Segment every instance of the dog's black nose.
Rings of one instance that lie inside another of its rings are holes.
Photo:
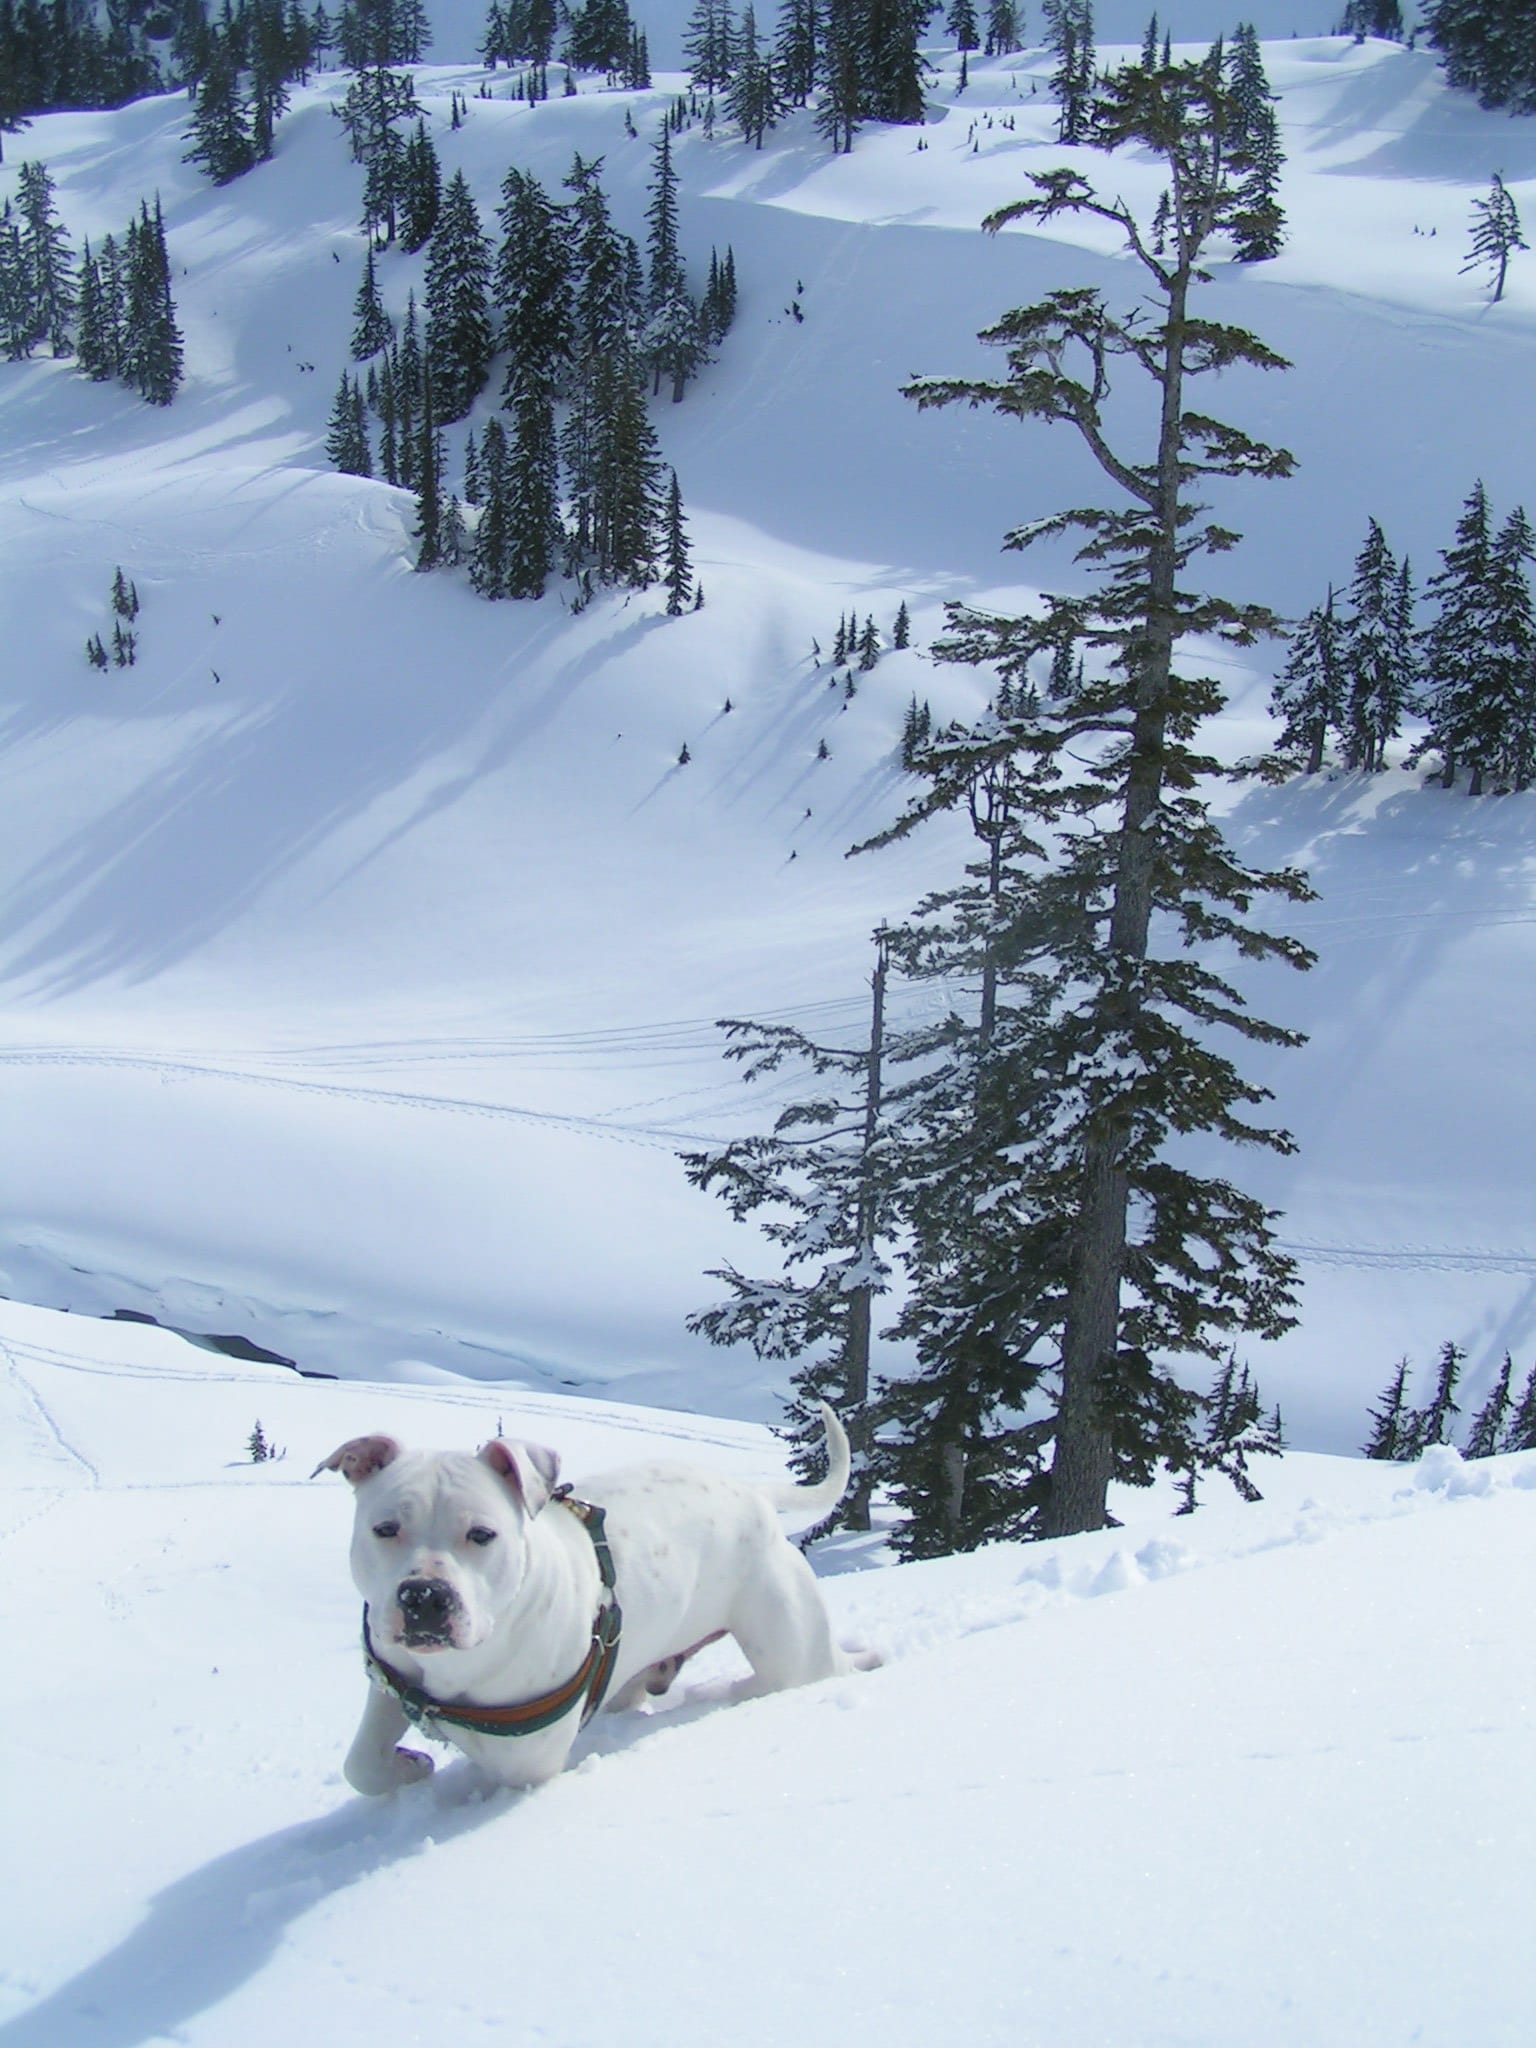
[[[454,1604],[454,1595],[447,1583],[439,1579],[413,1578],[401,1582],[396,1596],[407,1628],[428,1631],[440,1630],[448,1619]]]

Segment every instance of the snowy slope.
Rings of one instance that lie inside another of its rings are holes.
[[[1128,282],[1093,233],[981,237],[977,221],[1058,158],[1039,50],[937,78],[927,130],[867,131],[834,162],[799,118],[756,153],[694,130],[679,141],[684,249],[698,275],[712,246],[736,248],[743,310],[718,363],[657,426],[682,483],[706,609],[668,622],[655,592],[590,607],[485,605],[454,579],[411,575],[407,495],[329,473],[321,449],[362,260],[357,188],[323,76],[284,119],[275,162],[216,192],[183,163],[185,101],[38,120],[7,154],[47,160],[72,234],[98,241],[154,190],[165,206],[190,378],[167,415],[46,361],[0,368],[0,983],[0,1292],[61,1307],[144,1310],[185,1328],[241,1331],[314,1369],[399,1377],[429,1366],[767,1418],[777,1387],[768,1369],[687,1338],[681,1319],[711,1297],[705,1268],[754,1249],[684,1183],[674,1152],[772,1113],[719,1063],[715,1017],[770,1012],[857,1036],[872,928],[948,873],[960,846],[945,835],[849,863],[845,848],[890,819],[902,795],[892,744],[914,689],[942,716],[975,706],[980,683],[923,655],[952,596],[1018,601],[1071,563],[1001,555],[1000,533],[1095,486],[1064,437],[914,411],[898,383],[984,360],[973,334],[1007,305],[1069,281]],[[1302,1446],[1348,1450],[1397,1355],[1469,1343],[1473,1401],[1507,1346],[1529,1363],[1536,1245],[1526,1167],[1536,1111],[1522,1037],[1532,998],[1530,798],[1469,803],[1399,774],[1235,794],[1233,829],[1264,860],[1305,860],[1323,896],[1297,923],[1322,956],[1317,973],[1255,990],[1265,1009],[1313,1037],[1266,1073],[1300,1154],[1242,1170],[1280,1208],[1308,1279],[1303,1329],[1253,1366]],[[1346,575],[1369,514],[1427,571],[1475,475],[1503,510],[1527,490],[1536,439],[1528,398],[1536,267],[1518,260],[1501,307],[1459,272],[1470,205],[1496,166],[1536,218],[1536,130],[1446,94],[1428,53],[1288,34],[1327,25],[1280,6],[1257,15],[1286,133],[1291,244],[1275,264],[1217,275],[1210,299],[1295,360],[1284,379],[1230,378],[1222,409],[1297,453],[1296,481],[1232,494],[1248,544],[1222,568],[1232,587],[1294,612]],[[526,107],[471,99],[467,126],[449,130],[449,92],[480,83],[445,19],[421,89],[445,169],[464,168],[488,211],[512,161],[557,186],[574,150],[601,155],[617,218],[640,229],[654,125],[677,82]],[[845,703],[813,656],[848,608],[888,624],[905,598],[917,633]],[[143,597],[138,668],[97,678],[80,658],[121,562]],[[1235,757],[1267,741],[1268,652],[1228,667],[1233,702],[1219,743]],[[392,255],[381,270],[397,311],[422,263]],[[1087,163],[1137,201],[1149,167]]]
[[[1530,1772],[1536,1455],[1468,1467],[1442,1452],[1412,1470],[1295,1454],[1263,1474],[1263,1505],[1209,1504],[1188,1520],[1139,1498],[1120,1532],[880,1571],[866,1549],[833,1554],[827,1591],[842,1631],[881,1647],[883,1670],[744,1705],[721,1704],[740,1663],[723,1645],[664,1709],[600,1720],[567,1776],[532,1795],[486,1794],[461,1763],[387,1802],[353,1798],[338,1771],[364,1689],[345,1556],[351,1506],[339,1481],[303,1476],[340,1439],[371,1427],[467,1448],[503,1424],[559,1446],[571,1472],[661,1451],[768,1477],[777,1460],[757,1428],[487,1388],[334,1386],[213,1359],[166,1334],[0,1304],[0,1617],[15,1651],[4,1807],[10,1883],[0,1947],[0,2042],[7,2048],[265,2048],[279,2027],[344,2048],[397,2044],[783,2043],[1181,2048],[1513,2048],[1529,2038],[1536,1795]],[[238,1461],[255,1419],[288,1455],[259,1467]]]

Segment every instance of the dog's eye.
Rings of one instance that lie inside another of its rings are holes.
[[[394,1520],[385,1520],[373,1526],[373,1534],[383,1540],[392,1540],[400,1534],[400,1524]]]
[[[477,1525],[467,1530],[467,1540],[479,1546],[483,1547],[496,1540],[497,1533],[494,1529],[481,1525]]]

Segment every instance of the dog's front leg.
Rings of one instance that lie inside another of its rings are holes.
[[[361,1723],[344,1763],[344,1777],[356,1792],[372,1796],[383,1795],[420,1780],[433,1773],[433,1759],[421,1752],[395,1746],[409,1723],[398,1701],[378,1687],[370,1685]]]

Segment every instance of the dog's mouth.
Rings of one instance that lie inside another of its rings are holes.
[[[447,1626],[430,1628],[403,1626],[399,1632],[397,1639],[402,1647],[415,1653],[430,1652],[457,1647],[452,1632]]]

